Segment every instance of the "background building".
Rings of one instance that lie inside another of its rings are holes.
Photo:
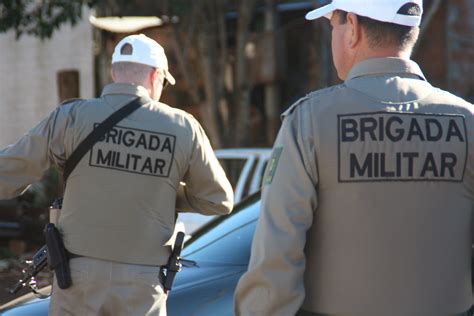
[[[93,28],[88,21],[89,11],[85,10],[84,18],[72,28],[69,24],[62,25],[53,35],[50,39],[41,39],[28,35],[22,35],[17,41],[13,31],[0,34],[0,147],[2,148],[15,141],[55,108],[60,100],[57,78],[59,72],[66,70],[76,70],[79,75],[79,97],[88,98],[95,96],[94,83]]]

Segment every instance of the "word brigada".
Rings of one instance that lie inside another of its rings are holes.
[[[175,135],[168,134],[151,131],[116,126],[107,133],[94,145],[89,162],[90,166],[117,170],[121,172],[128,172],[151,176],[168,177],[173,161],[176,139]]]
[[[147,132],[148,131],[140,131],[131,129],[117,128],[113,128],[104,136],[98,142],[105,142],[111,144],[119,145],[123,145],[129,147],[154,151],[166,152],[172,153],[173,149],[173,141],[169,135],[160,134]]]
[[[382,116],[377,118],[371,117],[362,117],[358,119],[350,118],[341,119],[342,133],[342,142],[350,142],[360,140],[385,141],[385,140],[394,142],[418,140],[421,141],[436,141],[445,140],[447,143],[455,138],[461,142],[465,141],[461,131],[462,130],[456,119],[452,118],[448,120],[448,125],[444,127],[440,120],[433,118],[426,118],[420,119],[416,117],[412,117],[407,122],[398,116],[393,116],[386,118]]]
[[[378,113],[347,114],[338,116],[339,136],[338,152],[339,166],[339,181],[378,181],[382,180],[425,181],[462,181],[467,153],[466,145],[467,136],[464,118],[462,115],[447,115],[403,113]]]

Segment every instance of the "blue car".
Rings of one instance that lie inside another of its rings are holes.
[[[182,271],[178,273],[167,303],[168,315],[172,316],[193,315],[197,316],[220,315],[233,315],[233,295],[239,279],[246,270],[249,262],[251,245],[259,213],[260,201],[260,193],[256,193],[235,206],[233,213],[227,216],[218,217],[197,231],[193,235],[186,243],[182,253]],[[27,315],[32,316],[47,316],[49,299],[39,299],[30,293],[1,307],[0,315],[9,316]],[[50,286],[42,291],[49,293]]]

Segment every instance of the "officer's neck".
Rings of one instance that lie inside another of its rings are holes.
[[[372,48],[367,45],[361,45],[352,51],[352,56],[348,56],[347,60],[349,61],[346,65],[345,71],[342,76],[339,77],[343,80],[345,80],[350,70],[356,65],[362,62],[370,59],[379,58],[390,58],[390,57],[406,59],[410,59],[411,54],[411,50],[402,50],[398,48],[390,47],[377,48],[377,49]]]
[[[364,43],[357,51],[354,55],[354,65],[361,62],[369,59],[380,58],[388,58],[392,57],[406,59],[410,59],[411,53],[411,49],[401,49],[398,47],[386,46],[388,47],[380,47],[374,48],[369,46],[368,43]]]
[[[397,58],[410,59],[411,53],[410,51],[404,51],[398,50],[392,49],[394,50],[388,49],[384,49],[382,50],[374,50],[369,52],[363,56],[360,57],[364,57],[359,60],[359,62],[360,62],[364,60],[376,58],[386,58],[393,57]]]

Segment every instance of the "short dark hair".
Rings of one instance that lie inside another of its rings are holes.
[[[393,23],[383,22],[366,17],[357,15],[357,19],[364,30],[366,34],[371,48],[376,48],[384,46],[395,46],[403,50],[412,48],[418,39],[419,31],[419,27],[413,27],[401,25]],[[343,24],[347,23],[347,12],[338,9],[335,14],[338,14],[339,22]],[[417,11],[416,12],[416,7],[405,8],[412,14],[422,13]]]
[[[133,46],[131,44],[127,43],[126,43],[121,47],[120,52],[120,54],[123,55],[132,55],[133,53]]]

